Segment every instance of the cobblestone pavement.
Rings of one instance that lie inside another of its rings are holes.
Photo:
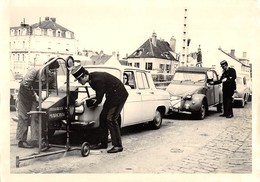
[[[233,120],[231,124],[221,133],[214,139],[209,142],[204,146],[194,153],[184,158],[168,168],[174,173],[252,173],[252,125],[250,117],[243,120],[235,121]]]

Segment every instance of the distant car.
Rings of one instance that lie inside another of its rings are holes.
[[[209,85],[208,83],[211,81],[218,81],[218,75],[215,70],[210,68],[200,67],[178,67],[175,73],[171,82],[166,89],[170,94],[170,103],[169,114],[176,113],[188,113],[193,115],[200,119],[204,119],[207,113],[210,106],[214,106],[217,107],[217,111],[220,112],[222,111],[222,106],[223,96],[221,88],[221,84],[215,85]]]
[[[248,78],[245,76],[237,76],[236,81],[236,85],[237,89],[236,89],[234,94],[233,97],[233,103],[236,105],[234,106],[239,106],[243,108],[247,103],[250,99],[251,92],[250,85]]]
[[[159,129],[161,126],[163,117],[168,111],[170,99],[169,93],[164,90],[158,89],[155,86],[150,72],[138,68],[123,66],[117,66],[117,67],[101,65],[83,66],[90,72],[98,71],[107,72],[117,77],[123,82],[123,74],[126,73],[129,77],[129,86],[126,86],[129,95],[120,116],[120,126],[123,127],[142,123],[146,123],[154,129]],[[99,117],[105,100],[105,96],[100,106],[93,108],[87,106],[88,98],[95,95],[95,91],[87,84],[83,86],[77,82],[73,81],[76,79],[70,74],[70,99],[75,98],[78,100],[86,100],[83,106],[77,107],[72,106],[70,110],[73,114],[73,118],[71,121],[71,127],[72,129],[82,125],[88,128],[99,128]],[[59,86],[58,95],[55,93],[50,95],[43,101],[42,106],[43,110],[47,111],[47,116],[51,122],[49,125],[49,130],[58,130],[62,125],[62,121],[66,114],[66,97],[63,96],[67,86]],[[64,78],[61,74],[58,82],[64,85]]]

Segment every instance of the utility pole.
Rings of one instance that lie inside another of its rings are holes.
[[[187,14],[188,10],[186,7],[184,10],[184,18],[183,33],[183,37],[182,50],[182,54],[181,65],[179,66],[187,66],[187,56],[188,52],[185,52],[189,50],[186,50],[188,46],[187,35],[188,30],[187,29]]]

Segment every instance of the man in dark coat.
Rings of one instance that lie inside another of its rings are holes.
[[[36,110],[38,105],[39,93],[39,75],[40,69],[32,68],[26,74],[23,78],[20,84],[20,86],[18,94],[18,123],[16,133],[16,137],[18,141],[18,147],[25,148],[30,148],[34,147],[30,145],[27,141],[28,128],[30,124],[31,126],[31,135],[32,143],[37,143],[39,133],[38,132],[38,128],[39,124],[37,118],[33,114],[31,118],[26,114],[30,111]],[[59,63],[57,62],[53,62],[53,63],[49,65],[49,73],[47,73],[45,69],[42,79],[43,87],[47,84],[46,74],[49,74],[49,88],[53,88],[52,89],[56,88],[56,84],[54,79],[54,75],[53,71],[59,67]]]
[[[219,115],[227,118],[232,118],[233,116],[233,112],[232,103],[233,99],[232,97],[236,88],[236,81],[235,83],[236,76],[236,72],[234,68],[232,68],[228,67],[228,65],[227,61],[224,60],[220,62],[220,64],[223,70],[223,72],[220,78],[220,80],[213,82],[210,83],[213,84],[217,84],[222,83],[223,97],[224,114]]]
[[[88,82],[89,84],[96,93],[96,97],[92,99],[94,103],[93,102],[93,107],[97,106],[101,103],[105,94],[106,99],[101,112],[100,116],[99,139],[99,143],[91,149],[100,149],[107,148],[108,138],[108,129],[109,129],[111,136],[112,143],[113,147],[106,152],[111,153],[122,152],[123,148],[121,138],[119,119],[120,113],[128,97],[128,93],[123,84],[119,79],[112,75],[108,73],[104,72],[94,72],[90,73],[81,66],[76,66],[72,71],[73,76],[83,85]],[[84,103],[76,103],[76,106],[82,105]]]

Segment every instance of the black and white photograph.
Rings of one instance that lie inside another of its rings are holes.
[[[254,0],[126,0],[76,0],[72,1],[66,0],[3,0],[0,5],[2,63],[0,88],[1,131],[1,167],[0,180],[13,182],[18,181],[88,181],[147,181],[151,182],[160,181],[235,181],[260,181],[260,141],[258,79],[260,74],[257,70],[260,58],[260,0]]]

